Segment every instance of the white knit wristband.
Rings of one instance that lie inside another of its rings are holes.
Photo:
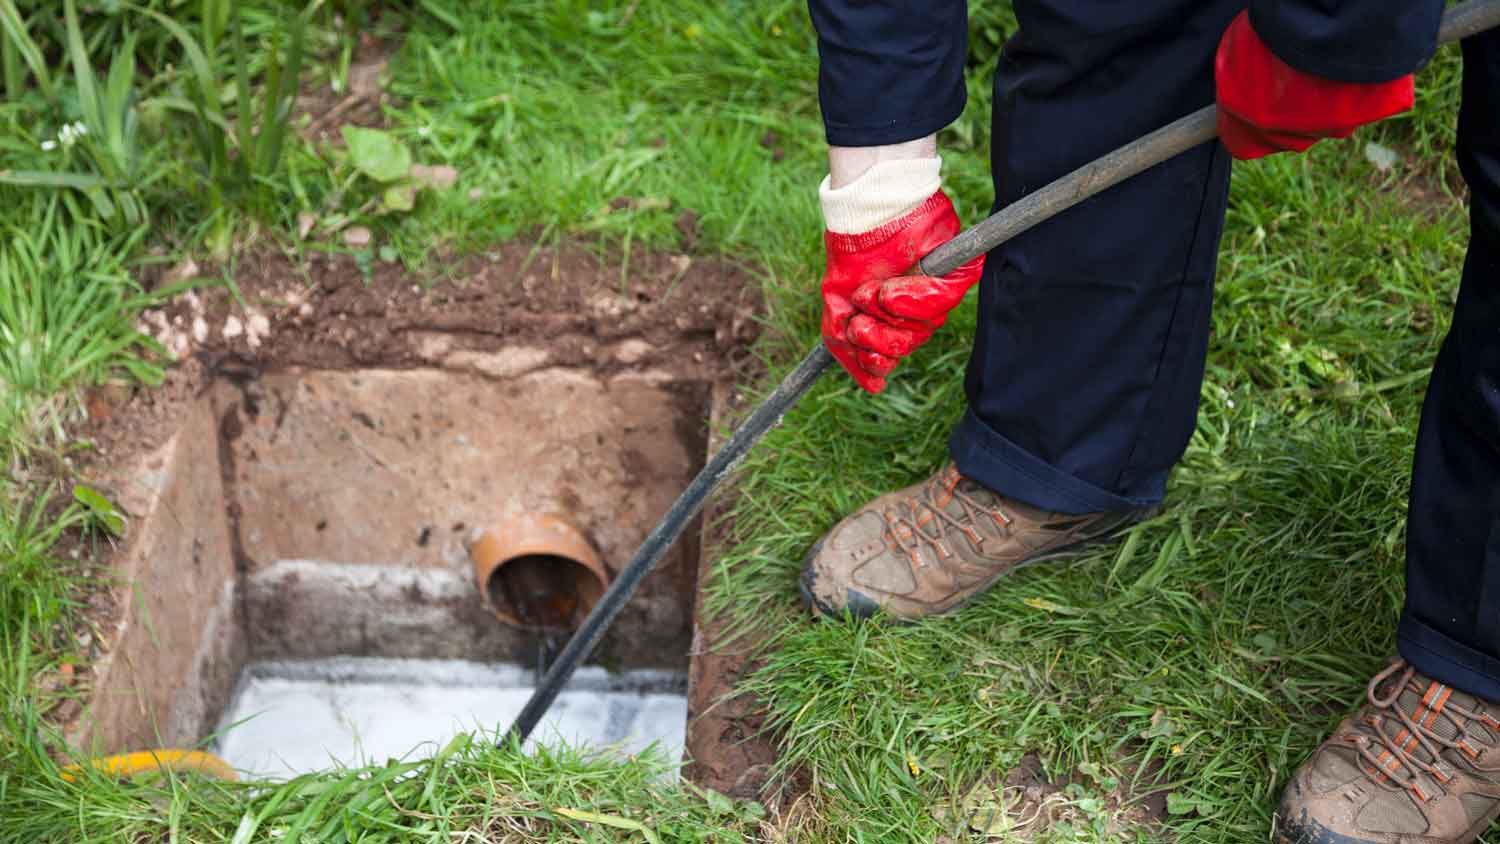
[[[834,191],[828,176],[820,184],[819,193],[825,225],[829,231],[841,234],[862,234],[900,218],[914,209],[941,188],[941,157],[880,162],[849,184]]]

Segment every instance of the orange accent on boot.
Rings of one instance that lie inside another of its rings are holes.
[[[1441,686],[1442,690],[1423,724],[1424,727],[1432,727],[1435,722],[1437,715],[1443,710],[1451,695],[1452,689],[1446,686]]]
[[[1471,744],[1468,737],[1464,736],[1457,741],[1456,745],[1466,753],[1472,760],[1477,760],[1482,752]]]
[[[1404,727],[1394,738],[1394,743],[1400,746],[1403,752],[1410,752],[1420,741]]]
[[[1453,779],[1454,775],[1452,771],[1440,760],[1434,763],[1431,772],[1440,784],[1447,784]]]

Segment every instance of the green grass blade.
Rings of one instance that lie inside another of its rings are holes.
[[[39,88],[49,101],[56,102],[56,93],[50,70],[41,49],[32,37],[13,0],[0,0],[0,27],[8,37],[8,41],[31,70]]]
[[[419,0],[420,6],[431,15],[448,26],[455,31],[463,31],[463,24],[453,12],[435,0]]]
[[[14,101],[21,96],[25,83],[25,69],[22,65],[19,51],[10,37],[7,35],[0,39],[0,72],[3,72],[6,100]]]
[[[0,170],[0,183],[26,187],[74,188],[84,190],[99,188],[106,186],[110,183],[99,175],[85,173],[23,170]]]
[[[250,73],[247,60],[247,52],[244,40],[242,15],[236,4],[230,23],[231,47],[233,53],[237,115],[236,126],[236,136],[239,152],[236,162],[241,188],[249,188],[251,180],[254,157],[254,122],[253,105],[250,93]]]
[[[266,83],[266,102],[262,115],[260,159],[257,170],[263,176],[269,176],[279,164],[292,110],[295,103],[305,47],[305,38],[307,25],[305,12],[292,18],[290,24],[289,41],[285,55],[279,63],[274,48],[271,60],[272,72]]]
[[[230,170],[230,164],[226,138],[228,130],[219,98],[218,76],[200,44],[184,27],[170,17],[150,8],[134,4],[125,4],[126,8],[150,18],[163,28],[181,47],[190,72],[186,88],[186,97],[199,121],[190,125],[190,132],[208,171],[210,190],[217,192]],[[218,126],[221,131],[213,131],[212,126]]]
[[[131,162],[130,135],[132,109],[131,104],[134,79],[136,37],[134,33],[127,33],[112,59],[102,103],[104,111],[106,138],[115,161],[123,173],[129,171]]]
[[[230,13],[231,0],[203,0],[200,10],[200,18],[203,34],[203,42],[205,50],[210,54],[215,53],[222,38]]]
[[[263,86],[263,102],[260,114],[261,125],[256,145],[254,160],[254,171],[257,175],[267,173],[272,165],[267,162],[267,155],[269,148],[274,142],[272,135],[279,130],[275,119],[282,72],[280,30],[272,32],[269,51],[266,60],[267,64]]]
[[[205,101],[205,106],[213,112],[220,112],[217,103],[218,78],[208,57],[196,39],[180,24],[172,18],[153,9],[135,4],[124,4],[124,7],[151,18],[179,43],[187,60],[192,79]]]
[[[74,83],[83,117],[90,130],[97,133],[103,131],[104,123],[93,69],[78,20],[75,0],[64,0],[64,13],[67,37],[67,49],[74,73]]]

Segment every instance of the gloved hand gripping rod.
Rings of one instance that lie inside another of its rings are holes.
[[[803,396],[835,360],[820,341],[733,433],[682,493],[580,626],[542,679],[505,737],[524,743],[581,662],[593,650],[622,607],[695,515],[701,511],[706,499],[759,440]],[[1191,113],[1056,180],[999,211],[930,252],[917,265],[922,274],[941,277],[1017,235],[1075,205],[1147,169],[1217,137],[1217,110],[1212,104]],[[1444,12],[1438,42],[1444,45],[1500,25],[1500,0],[1471,0]]]

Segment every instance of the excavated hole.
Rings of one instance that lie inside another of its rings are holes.
[[[110,662],[99,672],[92,707],[94,730],[125,746],[189,745],[218,731],[214,746],[233,766],[270,776],[433,752],[459,730],[504,730],[531,692],[542,636],[500,622],[487,606],[466,549],[479,533],[511,514],[560,515],[582,531],[613,577],[703,462],[710,411],[708,385],[649,371],[606,376],[582,369],[549,368],[500,379],[444,370],[288,370],[214,382],[138,481],[153,488],[159,505],[141,529],[162,534],[136,543],[136,610],[123,621]],[[670,755],[682,752],[699,546],[696,525],[644,583],[537,733],[542,740],[615,744],[631,752],[655,740]]]

